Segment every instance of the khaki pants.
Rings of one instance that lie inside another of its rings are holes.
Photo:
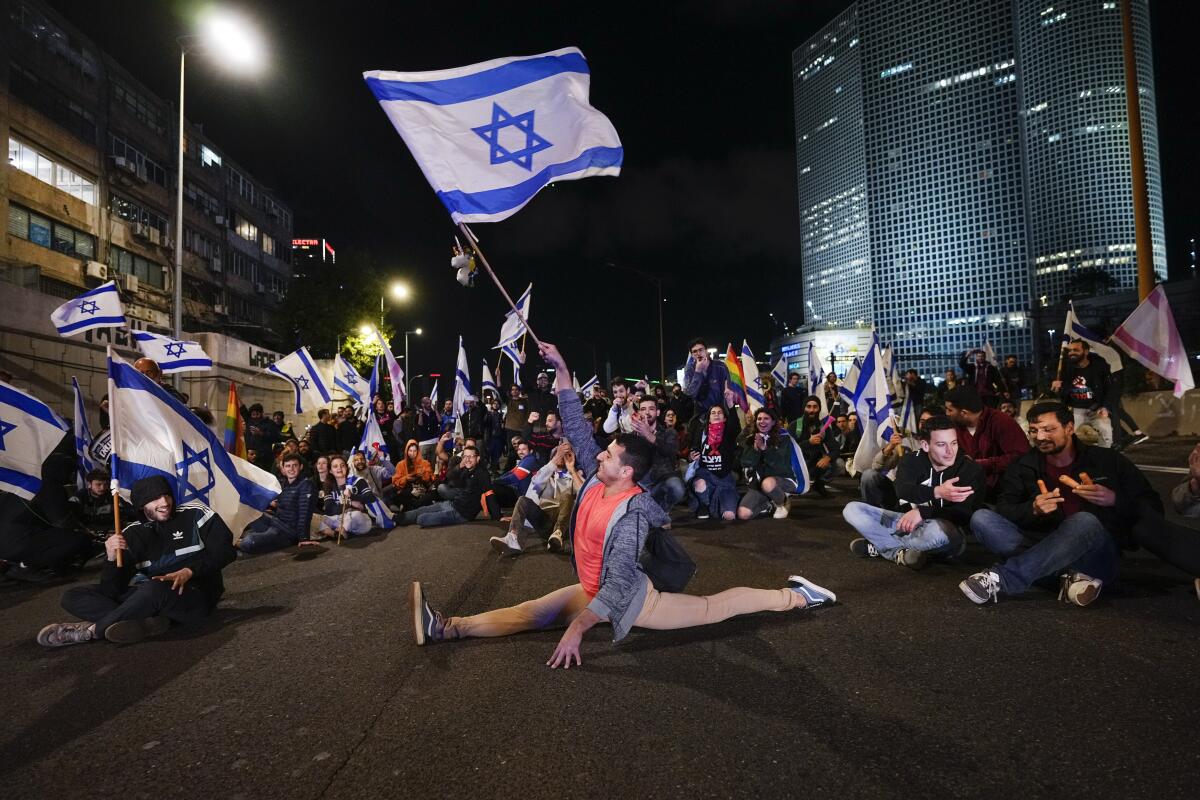
[[[765,611],[785,611],[798,607],[803,597],[789,589],[760,589],[737,587],[707,597],[657,592],[646,577],[647,593],[644,604],[635,622],[635,627],[658,630],[671,630],[717,623],[734,616]],[[472,616],[449,618],[445,630],[446,638],[487,637],[503,636],[524,631],[566,627],[587,605],[591,600],[579,583],[555,591],[538,599]]]

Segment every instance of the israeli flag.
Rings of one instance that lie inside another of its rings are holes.
[[[1115,373],[1124,369],[1120,354],[1116,349],[1106,344],[1100,336],[1082,324],[1077,317],[1073,309],[1073,302],[1069,302],[1067,314],[1064,324],[1062,348],[1066,348],[1072,339],[1080,339],[1088,342],[1092,354],[1101,357],[1108,363],[1111,373]]]
[[[51,320],[62,337],[97,328],[128,326],[115,281],[110,281],[69,301],[58,307],[51,315]]]
[[[856,408],[859,391],[858,388],[860,381],[860,372],[862,368],[862,361],[856,356],[853,360],[850,367],[843,378],[839,387],[839,392],[850,408]]]
[[[42,485],[42,463],[61,442],[65,434],[70,430],[66,423],[44,403],[0,380],[0,491],[7,491],[31,501]]]
[[[173,486],[175,504],[197,503],[212,509],[230,528],[236,537],[249,523],[258,518],[281,491],[280,483],[273,475],[226,451],[220,438],[181,403],[112,352],[110,347],[108,358],[109,399],[113,446],[113,476],[125,499],[129,499],[129,488],[139,479],[153,475],[161,475]]]
[[[373,402],[374,397],[378,396],[380,377],[380,356],[376,356],[371,376],[368,385],[368,401],[365,405],[369,407]]]
[[[303,347],[267,367],[268,371],[288,381],[293,387],[295,394],[295,413],[300,414],[331,403],[331,396],[324,379],[318,371],[306,348]]]
[[[532,283],[515,303],[516,308],[520,313],[519,317],[511,308],[506,314],[505,320],[502,326],[499,343],[492,349],[497,349],[514,342],[526,333],[530,311]]]
[[[435,411],[438,411],[438,381],[435,377],[433,380],[433,386],[430,394],[431,406]]]
[[[373,409],[369,410],[367,420],[357,450],[363,454],[369,462],[377,452],[390,461],[390,451]]]
[[[622,144],[610,120],[589,104],[590,70],[580,50],[570,47],[534,56],[503,58],[468,66],[438,71],[409,73],[382,71],[364,72],[364,79],[414,156],[423,173],[456,222],[499,222],[519,210],[547,183],[599,175],[618,175],[623,158]]]
[[[368,386],[353,366],[339,354],[334,358],[334,385],[346,393],[356,406],[370,405],[370,398],[364,398],[363,393]]]
[[[787,362],[785,356],[781,356],[773,367],[771,374],[780,390],[788,385]],[[810,355],[812,352],[812,345],[810,342]]]
[[[392,397],[397,406],[405,399],[404,372],[391,350],[389,344],[377,327],[374,332],[380,345],[387,367],[392,389]],[[374,393],[368,401],[373,402]]]
[[[77,459],[77,486],[81,489],[86,486],[86,475],[96,467],[91,455],[92,437],[87,419],[85,405],[77,380],[73,375],[72,382],[74,397],[74,440]]]
[[[802,495],[809,491],[811,484],[806,462],[799,444],[789,431],[782,434],[787,437],[790,447],[790,461],[797,487],[795,494]]]
[[[472,390],[469,375],[469,368],[466,353],[460,335],[455,378],[455,387],[453,397],[453,407],[455,416],[461,416],[466,408],[466,397],[472,394]]]
[[[163,373],[169,373],[212,369],[213,365],[212,359],[205,353],[198,342],[177,340],[167,336],[139,330],[133,332],[133,337],[138,347],[145,356],[154,360],[158,365]]]
[[[577,390],[582,394],[585,399],[591,399],[594,390],[598,383],[598,379],[596,375],[594,375],[589,379]]]
[[[751,413],[755,412],[765,404],[760,373],[754,356],[745,339],[739,357],[746,384],[745,388]]]
[[[491,390],[499,397],[499,389],[494,380],[486,359],[484,359],[482,366],[481,393]]]
[[[862,435],[852,463],[852,475],[870,468],[874,457],[890,439],[894,431],[894,419],[891,408],[892,398],[886,375],[877,335],[862,365],[856,393],[855,406]]]
[[[822,386],[825,380],[826,370],[813,341],[810,341],[808,352],[808,394],[819,398],[822,415],[827,415],[831,413]]]
[[[513,365],[514,378],[513,381],[514,385],[521,385],[521,376],[520,372],[522,365],[519,352],[514,348],[512,343],[501,348],[501,352],[510,359]]]

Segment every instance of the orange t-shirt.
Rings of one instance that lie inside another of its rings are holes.
[[[611,517],[616,507],[626,499],[640,492],[641,488],[635,485],[626,491],[609,497],[604,496],[605,485],[598,483],[586,492],[581,501],[576,516],[573,543],[577,573],[582,586],[590,598],[598,594],[603,557],[604,538]]]

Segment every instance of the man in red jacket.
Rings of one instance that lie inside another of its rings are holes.
[[[961,385],[947,392],[945,400],[945,414],[954,421],[959,431],[959,444],[964,453],[983,468],[988,490],[988,501],[993,499],[1005,470],[1030,449],[1028,436],[1014,419],[986,405],[973,386]]]

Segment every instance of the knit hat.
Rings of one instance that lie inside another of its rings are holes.
[[[157,474],[137,480],[131,488],[131,503],[138,513],[141,513],[145,505],[165,495],[169,495],[173,497],[174,493],[169,481],[163,476]]]

